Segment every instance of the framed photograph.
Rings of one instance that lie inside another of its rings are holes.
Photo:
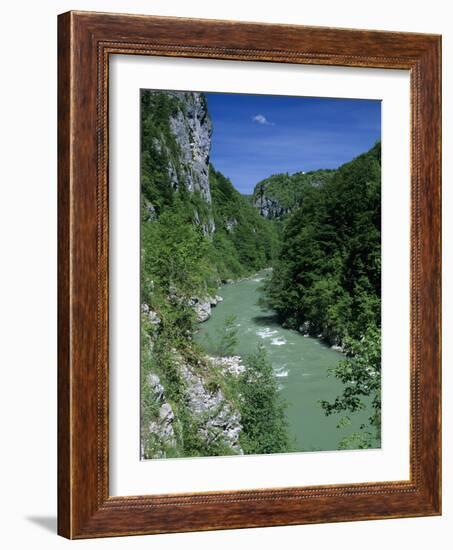
[[[58,195],[59,211],[58,531],[67,539],[434,515],[441,514],[440,245],[441,126],[440,37],[433,35],[80,12],[59,15]]]

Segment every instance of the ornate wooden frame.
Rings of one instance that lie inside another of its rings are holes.
[[[59,270],[58,425],[58,532],[67,538],[78,538],[247,527],[432,515],[441,514],[441,451],[440,308],[441,284],[440,232],[441,170],[441,37],[433,35],[324,28],[81,12],[69,12],[59,16],[58,191]],[[108,444],[108,78],[110,54],[132,54],[382,68],[410,70],[411,91],[411,417],[410,481],[206,493],[124,497],[109,497]]]

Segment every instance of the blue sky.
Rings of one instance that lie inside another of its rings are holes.
[[[367,100],[318,98],[214,93],[206,93],[209,111],[213,122],[211,161],[217,170],[227,176],[241,193],[251,194],[256,183],[272,174],[286,172],[309,171],[322,168],[335,168],[371,148],[380,137],[381,127],[381,101]]]

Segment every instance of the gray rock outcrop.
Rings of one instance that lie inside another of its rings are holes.
[[[184,175],[183,181],[178,181],[178,184],[183,184],[189,192],[199,191],[208,203],[212,202],[208,178],[208,169],[212,130],[212,124],[208,114],[206,101],[201,93],[171,92],[171,94],[178,98],[182,106],[170,119],[170,128],[174,135],[179,146]]]
[[[150,421],[147,427],[148,432],[147,439],[151,439],[151,444],[158,450],[155,454],[155,458],[165,458],[165,448],[176,446],[176,438],[174,428],[175,415],[171,406],[166,400],[164,388],[160,381],[159,377],[155,374],[149,374],[145,382],[151,390],[159,408],[157,414],[154,419]],[[144,452],[142,448],[142,457]]]
[[[202,198],[210,205],[211,201],[211,192],[209,184],[209,160],[212,130],[212,123],[208,113],[206,100],[203,94],[195,92],[168,92],[179,99],[180,108],[169,119],[170,129],[174,136],[179,147],[179,172],[173,164],[169,162],[168,169],[172,184],[176,188],[183,186],[191,193],[199,192]],[[212,234],[215,230],[215,223],[211,214],[206,220],[198,220],[206,234]]]
[[[290,209],[281,205],[278,200],[275,199],[268,196],[263,193],[255,198],[253,204],[259,211],[262,216],[269,219],[275,219],[283,216],[290,213]]]
[[[243,373],[245,369],[240,356],[220,357],[206,357],[208,364],[204,366],[190,364],[173,349],[173,361],[177,368],[184,390],[184,401],[197,428],[199,436],[209,445],[219,445],[223,448],[230,448],[233,454],[243,454],[239,439],[242,431],[241,416],[235,405],[229,402],[219,386],[214,383],[206,374],[212,372],[212,367],[221,369],[222,374],[236,377]],[[157,406],[155,415],[145,428],[148,445],[147,458],[165,458],[167,450],[177,446],[177,438],[175,430],[176,417],[175,412],[166,397],[165,389],[158,375],[153,372],[146,377],[145,382],[150,389]],[[146,455],[142,447],[142,457]]]
[[[245,371],[245,367],[240,356],[236,355],[237,356],[215,357],[209,357],[209,359],[214,366],[220,368],[224,374],[228,374],[238,376]]]
[[[189,306],[193,308],[197,316],[197,321],[201,323],[206,321],[211,317],[212,307],[214,307],[219,303],[223,301],[223,297],[217,295],[216,296],[196,297],[192,297],[189,302]]]
[[[208,389],[205,382],[202,377],[198,374],[188,365],[182,363],[181,368],[181,373],[185,383],[186,389],[186,400],[189,408],[199,424],[199,431],[204,440],[209,444],[221,442],[229,447],[237,454],[244,454],[239,443],[239,436],[242,430],[239,412],[234,410],[228,402],[222,392],[220,388]]]
[[[160,325],[161,321],[156,312],[150,309],[149,305],[145,303],[144,302],[141,307],[142,314],[144,314],[151,325],[157,326]]]

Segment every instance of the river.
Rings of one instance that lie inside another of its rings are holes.
[[[360,425],[370,416],[370,412],[366,410],[354,414],[350,425],[340,429],[336,428],[340,417],[334,415],[327,417],[320,406],[318,400],[332,400],[342,392],[342,384],[332,376],[328,376],[328,370],[336,365],[344,356],[337,351],[331,349],[316,338],[303,336],[299,332],[283,328],[277,323],[273,310],[264,310],[258,305],[263,279],[271,273],[267,269],[250,278],[225,285],[217,292],[224,300],[212,310],[211,318],[202,324],[196,338],[209,350],[209,341],[215,341],[227,317],[235,314],[238,331],[238,340],[237,353],[243,357],[256,351],[259,344],[264,346],[271,361],[281,394],[287,404],[286,411],[290,434],[294,451],[319,451],[336,450],[342,437],[359,430]]]

